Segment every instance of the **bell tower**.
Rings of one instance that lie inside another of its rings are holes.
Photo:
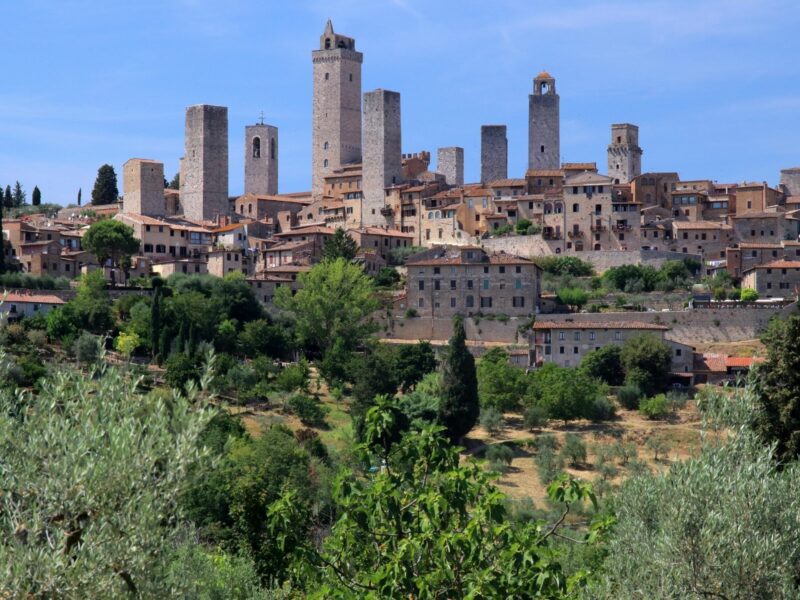
[[[528,169],[560,169],[560,99],[556,91],[555,79],[544,70],[536,76],[533,83],[533,92],[529,97],[529,128]]]
[[[641,174],[641,157],[643,152],[639,145],[639,128],[635,125],[625,123],[611,125],[611,142],[607,149],[608,163],[608,176],[612,178],[615,184],[627,184],[634,178]]]

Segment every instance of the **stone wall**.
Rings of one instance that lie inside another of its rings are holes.
[[[446,341],[452,336],[453,328],[452,320],[448,318],[427,318],[419,317],[413,318],[396,317],[388,319],[381,319],[379,336],[386,339],[415,341],[422,340]],[[528,343],[516,333],[519,326],[529,320],[520,318],[511,318],[507,321],[493,320],[482,318],[465,318],[465,328],[468,340],[476,342],[495,344],[523,344]]]
[[[133,158],[127,161],[123,167],[123,201],[122,212],[129,214],[136,214],[152,216],[164,215],[165,211],[164,186],[164,164],[154,160]]]
[[[245,127],[244,193],[258,195],[276,195],[278,191],[278,128],[267,124],[257,124]]]
[[[445,176],[445,180],[448,185],[460,186],[464,184],[464,149],[460,147],[446,147],[444,148],[439,148],[437,154],[437,172]]]
[[[180,195],[185,217],[196,221],[212,219],[219,215],[225,215],[229,212],[228,189],[228,116],[227,107],[204,105],[197,105],[186,108],[185,135],[185,154],[181,162]]]
[[[385,205],[385,188],[400,183],[402,179],[402,171],[400,93],[392,91],[378,89],[364,94],[364,139],[362,173],[363,171],[363,185],[362,226],[381,226],[387,223],[380,211]]]
[[[507,178],[508,154],[507,127],[504,125],[481,125],[481,183],[486,183]]]

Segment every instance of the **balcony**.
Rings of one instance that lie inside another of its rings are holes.
[[[542,234],[543,238],[549,240],[557,240],[562,239],[561,232],[559,231],[545,230]]]
[[[568,236],[571,238],[577,238],[582,237],[584,236],[584,232],[580,230],[574,230],[568,232]]]
[[[392,207],[387,205],[386,205],[380,209],[380,212],[382,216],[386,217],[390,217],[394,215],[394,211]]]
[[[630,231],[631,229],[631,225],[620,223],[618,223],[614,225],[614,230],[619,232]]]
[[[606,230],[608,228],[604,225],[600,224],[595,224],[590,227],[590,228],[592,232],[602,232]]]

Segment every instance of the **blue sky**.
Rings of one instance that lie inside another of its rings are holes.
[[[339,32],[356,38],[357,49],[364,53],[363,91],[381,87],[402,93],[403,152],[457,145],[465,147],[466,179],[475,180],[479,172],[479,125],[507,123],[509,134],[509,176],[522,176],[527,162],[527,103],[534,75],[545,68],[556,77],[561,101],[561,152],[564,161],[597,161],[603,172],[611,122],[638,123],[645,171],[677,170],[684,179],[702,178],[777,182],[780,168],[800,165],[800,17],[797,0],[620,0],[616,1],[434,0],[135,0],[0,0],[4,45],[0,60],[0,184],[21,180],[28,193],[38,184],[46,202],[69,203],[81,186],[87,201],[99,165],[109,161],[118,171],[130,156],[163,160],[168,177],[175,173],[182,153],[184,108],[190,104],[209,103],[229,106],[230,193],[242,192],[243,128],[264,113],[266,121],[280,128],[280,192],[310,190],[311,55],[328,17]]]

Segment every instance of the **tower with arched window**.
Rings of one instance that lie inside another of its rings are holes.
[[[316,197],[323,195],[325,175],[347,164],[360,162],[361,158],[361,129],[362,125],[361,104],[361,67],[363,60],[363,54],[355,50],[355,39],[335,33],[329,19],[321,37],[319,49],[312,52],[313,74],[312,141],[312,194]]]
[[[643,152],[639,144],[639,130],[638,126],[626,123],[611,125],[611,142],[607,149],[608,163],[608,175],[613,179],[615,184],[625,184],[641,174],[641,157]]]
[[[535,77],[533,84],[533,92],[529,97],[529,130],[528,169],[560,169],[560,100],[556,90],[555,79],[544,70]]]
[[[266,124],[260,123],[245,127],[244,192],[256,195],[274,195],[278,193],[278,127]]]

